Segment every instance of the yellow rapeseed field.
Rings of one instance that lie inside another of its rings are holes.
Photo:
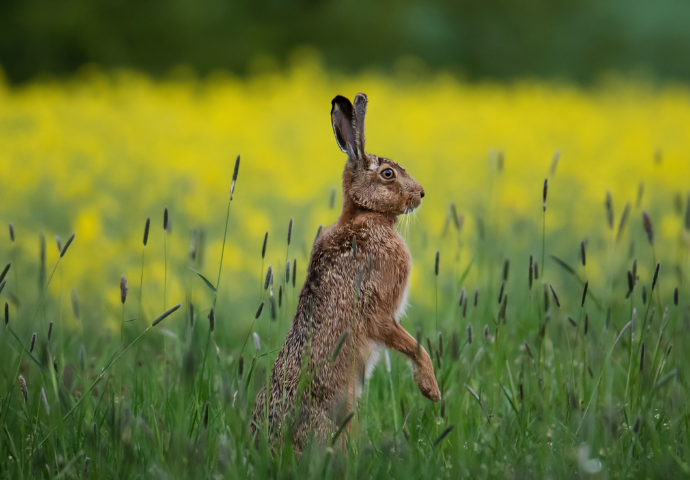
[[[51,290],[76,288],[87,303],[95,303],[105,290],[114,328],[118,328],[119,276],[124,273],[137,288],[145,218],[152,217],[151,240],[147,248],[145,290],[161,292],[164,273],[162,210],[170,207],[172,227],[167,246],[170,260],[169,303],[183,300],[188,282],[200,285],[185,268],[191,228],[206,231],[204,274],[216,278],[234,156],[241,154],[241,169],[232,207],[221,290],[225,302],[251,297],[250,311],[258,298],[261,242],[266,231],[270,232],[266,265],[285,260],[285,238],[289,217],[295,217],[295,233],[289,256],[297,258],[302,278],[317,226],[335,221],[340,200],[340,177],[345,159],[334,143],[329,117],[330,101],[336,93],[352,97],[360,90],[369,94],[368,150],[398,160],[427,190],[423,206],[408,223],[415,262],[413,287],[427,275],[437,248],[450,257],[457,245],[449,235],[441,239],[451,201],[465,220],[453,269],[463,270],[471,258],[480,221],[506,254],[520,245],[525,256],[541,254],[542,184],[550,176],[547,236],[549,251],[574,260],[581,240],[610,241],[604,204],[607,189],[613,196],[616,227],[626,201],[633,204],[629,230],[639,237],[641,208],[649,210],[660,245],[656,255],[682,259],[683,219],[690,182],[690,89],[684,86],[655,87],[616,80],[594,89],[541,81],[523,81],[510,84],[464,83],[442,74],[423,80],[408,81],[372,74],[338,76],[325,72],[317,63],[305,62],[288,71],[241,78],[220,74],[201,81],[190,76],[156,81],[140,73],[87,71],[69,81],[39,81],[19,88],[0,83],[0,222],[15,224],[17,262],[38,265],[38,236],[42,231],[48,239],[48,274],[59,255],[52,238],[77,232],[74,246]],[[162,297],[150,295],[145,302],[149,316],[162,309]],[[587,274],[595,281],[605,276],[594,257]],[[0,237],[2,258],[13,256],[8,234]],[[428,302],[429,290],[413,290],[413,301]],[[555,174],[549,174],[555,151],[561,152]],[[328,209],[333,187],[337,187],[336,208]],[[635,205],[640,181],[645,185],[640,205]],[[37,283],[23,279],[32,296]],[[479,274],[475,269],[467,276],[468,283]],[[639,267],[648,273],[650,261]]]

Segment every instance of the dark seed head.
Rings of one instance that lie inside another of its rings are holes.
[[[505,286],[505,280],[504,280],[501,285],[501,286],[498,299],[498,304],[501,304],[503,298]]]
[[[572,326],[577,328],[577,324],[573,318],[572,317],[568,317],[568,320]]]
[[[435,266],[434,268],[435,276],[438,276],[439,274],[439,266],[440,256],[440,252],[437,250],[435,257]]]
[[[193,303],[190,303],[189,308],[189,316],[190,328],[194,329],[194,307]]]
[[[62,244],[61,239],[59,235],[56,235],[55,237],[57,249],[59,253],[62,249]]]
[[[677,286],[674,291],[674,305],[677,306],[678,306],[679,302],[679,290]]]
[[[296,284],[296,264],[297,266],[296,257],[293,261],[292,266],[293,266],[292,275],[292,279],[293,289],[295,288]]]
[[[266,232],[265,235],[263,242],[262,251],[261,255],[263,260],[265,258],[266,248],[267,246],[268,232]]]
[[[634,281],[632,272],[629,269],[627,272],[628,285],[629,289],[629,293],[633,291],[634,287]]]
[[[209,319],[210,331],[213,332],[214,332],[215,326],[215,313],[214,308],[211,308],[208,318]]]
[[[259,306],[257,310],[255,315],[255,319],[258,319],[260,316],[262,312],[265,303],[266,302],[262,301]]]
[[[479,293],[477,288],[475,291],[474,300],[474,306],[477,307],[478,301],[478,297]]]
[[[485,325],[484,330],[484,334],[485,340],[488,340],[489,333],[489,329],[488,325]]]
[[[549,309],[549,299],[548,290],[546,284],[544,284],[543,287],[543,294],[544,306],[544,310],[546,313]]]
[[[534,256],[530,255],[529,275],[529,287],[530,291],[532,289],[533,281],[533,257]]]
[[[585,266],[586,266],[586,248],[585,243],[583,240],[581,243],[581,253],[582,265]]]
[[[5,278],[11,266],[11,262],[10,261],[4,268],[0,274],[0,282],[2,282]]]
[[[556,293],[552,285],[549,285],[550,288],[554,299],[558,307],[560,308],[560,302]]]
[[[286,264],[285,278],[285,282],[286,286],[289,284],[290,278],[290,261],[288,260]]]
[[[524,343],[525,349],[530,358],[532,359],[534,358],[528,343],[525,339]]]
[[[4,312],[5,326],[7,326],[9,322],[9,307],[8,302],[5,302]]]
[[[47,335],[48,341],[50,341],[52,333],[53,326],[53,322],[50,322],[49,324],[48,337]]]
[[[230,192],[231,198],[231,200],[234,193],[234,192],[238,176],[239,169],[240,163],[240,155],[238,154],[236,158],[232,179]]]
[[[467,317],[466,316],[468,300],[467,297],[465,297],[463,305],[463,318]]]
[[[473,330],[472,325],[470,322],[467,327],[467,340],[469,344],[472,344],[472,336]]]
[[[121,303],[123,304],[125,303],[128,291],[128,287],[127,280],[124,274],[123,276],[122,274],[120,283]]]
[[[269,265],[266,275],[264,283],[264,290],[267,290],[270,283],[271,285],[272,281],[272,265]]]
[[[645,343],[643,342],[641,346],[640,365],[640,371],[644,370],[643,369],[644,362],[645,348]]]
[[[534,280],[538,280],[539,279],[539,275],[538,262],[536,261],[534,261]]]
[[[37,333],[33,333],[32,337],[31,338],[30,349],[30,353],[33,352],[35,344]]]
[[[278,305],[279,309],[280,308],[282,307],[282,298],[283,294],[282,285],[280,285],[279,288]]]
[[[9,225],[9,233],[12,244],[13,242],[14,244],[15,238],[13,225],[11,222]],[[689,200],[689,207],[690,205],[690,198]]]
[[[588,286],[588,279],[585,283],[583,292],[582,297],[581,304],[581,308],[584,307],[585,301],[587,296]]]
[[[506,281],[508,280],[509,274],[509,267],[510,263],[509,259],[506,259],[504,262],[503,275],[503,280]]]
[[[642,300],[644,305],[646,305],[647,301],[647,293],[646,286],[643,286],[642,289]]]
[[[605,204],[607,213],[607,221],[610,229],[613,229],[613,222],[614,218],[613,203],[611,193],[612,192],[608,191],[606,193],[606,200]]]
[[[317,241],[321,234],[324,226],[320,225],[319,226],[317,229],[316,235],[315,236],[314,243]]]
[[[584,334],[587,335],[588,331],[588,327],[589,323],[588,320],[588,314],[585,314],[585,321],[584,330]]]
[[[630,211],[631,207],[631,206],[630,202],[627,202],[625,207],[620,221],[618,230],[616,238],[616,241],[619,241],[626,226]]]
[[[642,211],[643,221],[643,226],[648,238],[650,245],[653,245],[654,241],[654,234],[653,225],[651,219],[646,211]]]
[[[546,204],[548,187],[548,178],[546,178],[544,182],[543,193],[543,210],[545,213],[546,208]]]
[[[203,419],[204,429],[207,429],[208,427],[209,411],[209,402],[207,401],[205,406],[204,415]]]
[[[658,262],[657,264],[653,278],[653,281],[651,291],[653,292],[657,282],[660,268],[660,264]]]
[[[238,366],[238,373],[241,378],[243,374],[244,362],[244,357],[241,355],[239,359]]]
[[[150,218],[147,218],[145,225],[144,235],[143,240],[143,244],[145,248],[147,245],[149,233],[150,225]]]
[[[163,220],[164,231],[168,232],[169,214],[167,206],[164,210],[164,222]]]
[[[287,241],[287,245],[289,246],[291,242],[292,231],[293,227],[293,218],[290,218],[289,227],[288,225]]]

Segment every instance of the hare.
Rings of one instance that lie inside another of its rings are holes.
[[[367,96],[359,92],[353,103],[339,95],[332,100],[331,121],[337,144],[348,157],[343,174],[343,209],[338,221],[324,230],[314,243],[305,283],[301,291],[294,320],[271,371],[268,396],[265,385],[258,395],[249,428],[251,433],[268,431],[270,436],[292,435],[294,448],[300,452],[310,434],[324,441],[336,430],[344,415],[352,410],[364,382],[371,372],[384,348],[397,350],[411,359],[415,380],[423,395],[435,402],[441,401],[431,359],[424,348],[400,325],[396,316],[405,309],[412,258],[404,241],[395,230],[396,218],[419,207],[425,191],[399,163],[365,152],[365,122]]]

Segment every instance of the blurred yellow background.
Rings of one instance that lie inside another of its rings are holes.
[[[634,204],[628,229],[641,236],[640,209],[650,210],[658,240],[672,246],[684,241],[683,221],[690,180],[690,89],[684,85],[657,87],[616,78],[594,87],[539,81],[464,83],[442,73],[424,79],[398,78],[373,74],[342,76],[326,72],[315,59],[304,58],[286,71],[240,78],[226,74],[199,80],[183,72],[166,80],[153,80],[144,74],[86,68],[70,81],[36,81],[16,88],[0,83],[0,222],[14,224],[19,262],[36,265],[39,232],[48,237],[48,274],[58,255],[52,237],[77,235],[61,273],[64,289],[76,288],[93,302],[105,301],[113,313],[112,326],[119,324],[119,276],[126,273],[132,287],[138,286],[144,221],[152,217],[145,284],[160,291],[164,273],[162,209],[170,208],[172,229],[168,242],[171,267],[167,298],[182,302],[187,282],[200,282],[186,268],[191,228],[206,230],[204,274],[216,278],[226,208],[235,156],[241,154],[240,176],[231,209],[221,295],[227,302],[251,299],[245,309],[252,312],[258,299],[261,242],[266,231],[270,232],[266,264],[284,261],[288,219],[295,217],[295,234],[289,258],[297,257],[302,281],[317,225],[335,222],[341,201],[340,178],[345,159],[334,143],[329,117],[330,101],[337,93],[352,98],[359,90],[368,94],[367,150],[399,161],[425,188],[427,196],[408,229],[415,262],[412,287],[431,266],[435,250],[454,252],[455,243],[442,236],[451,201],[465,218],[457,264],[458,272],[468,264],[480,217],[505,254],[519,247],[523,257],[541,252],[541,191],[556,151],[561,153],[555,173],[550,178],[547,236],[556,239],[552,253],[574,258],[581,240],[591,238],[601,242],[615,235],[608,233],[604,203],[607,189],[613,194],[616,226],[626,201]],[[13,255],[9,235],[1,236],[0,247],[3,258]],[[149,316],[162,308],[156,295],[145,301]],[[587,272],[593,278],[603,278],[595,257]],[[413,291],[413,301],[426,302],[430,293]],[[640,181],[645,182],[641,205],[635,206]],[[337,192],[335,209],[328,209],[333,187]],[[656,255],[682,255],[671,249],[661,249]]]

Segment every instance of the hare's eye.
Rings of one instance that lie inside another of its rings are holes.
[[[392,169],[388,168],[381,172],[381,177],[388,180],[389,179],[391,179],[395,177],[395,173]]]

